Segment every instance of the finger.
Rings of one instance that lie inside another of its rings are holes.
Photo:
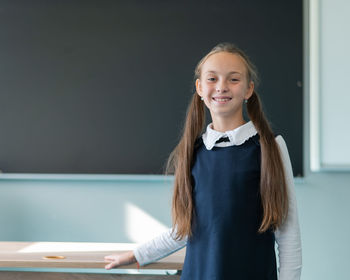
[[[112,262],[104,267],[106,268],[104,269],[107,269],[108,270],[118,266],[118,262]]]
[[[107,255],[109,256],[105,256],[104,259],[107,260],[111,260],[111,261],[115,260],[115,256],[113,255]]]

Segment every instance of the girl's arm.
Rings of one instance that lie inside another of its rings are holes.
[[[132,251],[127,252],[123,254],[117,255],[106,256],[104,260],[112,262],[110,264],[106,265],[106,269],[110,269],[118,266],[133,263],[137,261],[141,267],[142,266],[154,262],[171,254],[177,251],[185,246],[187,242],[187,238],[183,239],[179,241],[174,239],[176,232],[172,233],[172,228],[149,241],[140,245]]]
[[[275,234],[276,242],[278,246],[279,266],[279,280],[298,280],[300,279],[302,264],[302,255],[301,242],[296,199],[295,195],[294,182],[292,168],[286,144],[284,140],[281,136],[277,136],[276,141],[280,149],[282,161],[284,167],[289,199],[289,206],[287,218],[283,224],[276,230]]]
[[[149,241],[139,246],[133,251],[136,259],[140,266],[145,265],[149,263],[154,262],[171,254],[186,246],[187,238],[180,240],[175,240],[176,232],[172,233],[172,227],[169,230]]]

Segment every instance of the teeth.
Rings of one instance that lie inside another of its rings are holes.
[[[230,100],[229,98],[219,99],[220,98],[215,98],[216,101],[220,101],[221,102],[225,101]]]

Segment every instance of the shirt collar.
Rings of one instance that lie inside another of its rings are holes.
[[[215,142],[221,138],[222,137],[228,137],[230,141],[229,145],[240,145],[242,144],[250,138],[257,134],[257,132],[252,122],[250,121],[238,127],[233,130],[222,132],[217,131],[212,128],[212,123],[210,123],[207,127],[206,131],[202,136],[203,141],[205,146],[206,146],[207,150],[211,150],[215,145]]]

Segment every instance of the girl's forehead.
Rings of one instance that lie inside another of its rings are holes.
[[[210,55],[203,64],[202,67],[202,73],[204,73],[210,71],[227,71],[232,72],[232,71],[236,72],[245,73],[247,69],[245,63],[243,59],[240,55],[235,54],[226,52],[221,52]]]

